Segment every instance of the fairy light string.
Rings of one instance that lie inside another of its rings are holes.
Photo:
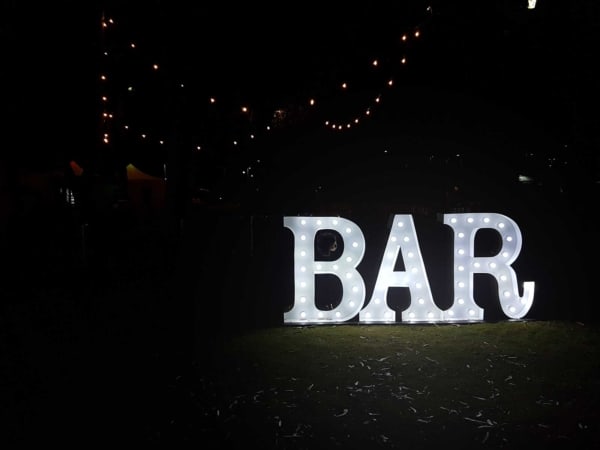
[[[359,126],[375,114],[389,92],[397,86],[402,72],[411,61],[410,56],[414,46],[422,37],[423,32],[432,16],[432,8],[428,7],[421,22],[396,36],[396,40],[382,56],[368,58],[357,70],[367,74],[348,73],[342,80],[314,92],[305,93],[310,89],[296,86],[304,97],[270,110],[264,105],[243,102],[235,98],[221,98],[218,93],[208,94],[206,88],[171,71],[168,62],[163,63],[160,58],[152,58],[140,49],[143,45],[125,35],[126,30],[118,30],[119,23],[104,12],[101,18],[102,63],[99,76],[101,115],[100,137],[101,145],[107,148],[121,144],[137,148],[136,153],[151,152],[153,159],[162,159],[164,166],[168,158],[168,147],[175,143],[185,146],[185,150],[223,168],[230,167],[245,179],[252,180],[257,172],[255,168],[262,158],[253,151],[240,155],[241,149],[248,149],[275,131],[283,131],[308,118],[321,117],[320,126],[335,133],[346,132]],[[370,97],[365,101],[350,108],[344,108],[344,114],[333,114],[318,110],[323,103],[331,105],[357,91]],[[181,109],[182,116],[191,110],[190,117],[178,117],[176,126],[163,118],[177,116],[176,108]],[[180,108],[178,102],[184,103],[187,108]],[[143,119],[136,118],[138,112]]]

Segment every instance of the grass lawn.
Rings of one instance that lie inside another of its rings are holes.
[[[548,448],[599,448],[600,442],[600,382],[600,333],[596,326],[571,322],[543,321],[507,321],[503,322],[444,325],[389,325],[287,326],[251,331],[222,341],[220,350],[198,361],[191,373],[178,377],[170,386],[171,402],[164,412],[169,420],[154,428],[149,440],[161,442],[189,441],[207,448],[244,448],[251,444],[263,449],[371,448],[523,448],[532,446]]]

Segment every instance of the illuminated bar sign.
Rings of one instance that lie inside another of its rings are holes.
[[[357,224],[345,218],[338,217],[284,216],[284,226],[292,231],[294,238],[294,271],[295,299],[293,307],[284,314],[284,323],[304,324],[327,323],[342,323],[358,316],[359,323],[391,323],[396,321],[396,312],[387,305],[387,293],[389,287],[408,287],[411,300],[409,308],[401,312],[401,321],[411,323],[435,322],[482,321],[484,311],[476,303],[473,296],[473,273],[484,273],[492,275],[497,281],[499,299],[502,310],[507,317],[517,319],[524,317],[532,306],[534,293],[534,282],[523,282],[523,296],[519,295],[516,275],[511,265],[519,255],[522,244],[522,236],[517,224],[507,216],[495,213],[467,213],[463,214],[445,214],[443,222],[452,228],[454,233],[454,275],[453,284],[454,300],[452,306],[442,311],[434,302],[411,215],[395,215],[371,298],[365,307],[365,283],[357,268],[364,255],[366,245],[363,233]],[[317,308],[315,301],[315,276],[321,274],[332,274],[342,282],[342,297],[340,303],[330,311]],[[342,254],[334,261],[315,260],[314,242],[319,230],[334,230],[342,236],[344,245]],[[499,253],[490,257],[475,257],[475,233],[482,228],[494,229],[501,236],[502,244]],[[406,270],[400,272],[393,269],[400,252]]]

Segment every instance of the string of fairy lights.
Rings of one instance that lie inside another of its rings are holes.
[[[368,104],[363,106],[361,110],[348,120],[332,119],[326,119],[324,122],[325,127],[335,131],[341,131],[348,130],[360,124],[365,119],[370,117],[372,113],[382,101],[385,94],[386,90],[393,88],[395,85],[395,79],[393,75],[389,75],[386,79],[381,89],[372,99]],[[423,24],[414,27],[410,33],[403,33],[400,38],[401,43],[407,43],[413,40],[418,40],[421,36]],[[375,71],[381,67],[380,59],[372,59],[370,65]],[[401,66],[405,66],[408,60],[405,53],[396,60]],[[342,81],[341,90],[348,90],[348,83]],[[431,12],[431,7],[428,7],[426,11]]]
[[[209,158],[202,160],[204,173],[225,171],[241,180],[256,182],[260,173],[261,157],[257,143],[278,132],[294,127],[296,119],[317,118],[310,123],[334,135],[356,129],[374,115],[392,90],[401,84],[406,68],[419,59],[412,53],[427,31],[433,16],[432,7],[427,7],[418,23],[395,32],[393,43],[387,42],[379,48],[368,48],[378,56],[361,56],[360,61],[345,65],[368,75],[368,88],[352,69],[320,83],[321,90],[291,85],[290,89],[299,92],[292,102],[281,100],[281,106],[273,106],[273,101],[266,106],[258,101],[243,101],[238,89],[231,89],[232,95],[225,96],[218,90],[211,91],[210,83],[179,73],[162,49],[162,55],[141,37],[130,38],[126,19],[121,26],[118,15],[113,17],[104,12],[100,20],[101,37],[98,85],[100,120],[98,146],[128,158],[132,147],[138,147],[138,155],[148,151],[149,157],[161,160],[165,180],[169,155],[173,150]],[[191,126],[175,128],[160,117],[154,117],[144,109],[160,95],[175,99],[162,105],[168,117],[176,108],[179,100],[184,99],[190,110],[201,111],[199,120],[195,117]],[[219,124],[219,133],[214,132],[215,124]],[[338,100],[344,107],[334,107]]]
[[[148,89],[145,82],[124,79],[129,76],[111,57],[116,53],[121,54],[121,61],[144,60],[140,55],[140,46],[137,41],[129,40],[125,43],[111,42],[118,21],[104,12],[101,18],[101,39],[103,63],[99,73],[101,110],[100,131],[101,144],[106,147],[113,145],[118,136],[126,135],[139,143],[166,148],[171,142],[167,137],[170,131],[157,124],[144,124],[134,117],[135,113],[127,110],[127,98],[157,95]],[[221,112],[221,117],[237,117],[237,125],[222,133],[223,137],[219,142],[207,138],[206,133],[197,132],[181,140],[190,152],[202,152],[213,146],[223,150],[241,147],[252,143],[277,129],[282,129],[299,116],[298,110],[305,115],[316,115],[321,98],[329,94],[321,93],[321,97],[313,94],[295,104],[277,107],[269,112],[260,112],[250,104],[229,102],[223,107],[231,110],[227,113]],[[380,58],[370,57],[367,70],[374,75],[378,75],[377,85],[372,88],[374,93],[365,104],[359,105],[343,117],[330,117],[322,119],[321,126],[330,131],[341,132],[353,129],[372,116],[384,99],[387,92],[395,87],[397,71],[409,63],[408,52],[412,44],[420,39],[426,24],[432,17],[432,8],[428,6],[420,23],[399,34],[397,38],[397,45],[394,49],[395,54]],[[137,71],[141,77],[162,76],[161,88],[176,97],[187,96],[186,102],[195,102],[199,108],[216,107],[220,102],[218,95],[199,96],[194,94],[194,86],[174,73],[165,74],[167,70],[158,59],[143,62],[146,66]],[[353,92],[352,73],[347,78],[339,81],[337,86],[331,86],[329,90],[339,94]],[[240,162],[240,174],[253,178],[252,164],[260,160]],[[119,79],[119,86],[112,82]]]

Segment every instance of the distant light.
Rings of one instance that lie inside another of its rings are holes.
[[[389,85],[387,86],[392,86],[393,85],[393,81],[394,80],[390,79],[387,84]]]
[[[133,90],[133,88],[134,87],[130,86],[126,89],[130,92],[134,91]]]
[[[315,105],[315,101],[314,99],[310,99],[309,102],[309,103],[311,106]]]
[[[342,83],[341,87],[344,89],[348,88],[347,87],[347,83],[345,82],[343,83]]]
[[[100,75],[102,76],[100,77],[102,81],[106,81],[107,77],[103,74],[104,75]]]
[[[211,98],[209,100],[211,104],[214,104],[216,101],[217,100],[213,97],[209,97]]]
[[[248,108],[246,106],[242,106],[241,109],[241,111],[245,113],[248,112]]]
[[[402,35],[401,39],[402,41],[406,41],[407,39],[407,35],[405,34],[403,35]]]
[[[524,183],[529,183],[533,181],[534,180],[530,177],[525,175],[519,175],[518,177],[518,181]]]
[[[136,44],[132,42],[130,45],[131,48],[136,48]]]
[[[153,64],[153,66],[152,66],[154,70],[158,70],[159,67],[158,64]]]
[[[416,32],[415,30],[414,36],[418,38],[420,36],[420,32],[418,29]]]
[[[378,67],[378,60],[374,60],[372,63],[372,65],[376,67],[377,65]]]
[[[536,5],[536,0],[528,0],[528,9],[534,9]]]
[[[401,60],[401,63],[404,64],[406,63],[406,59],[404,56]]]

